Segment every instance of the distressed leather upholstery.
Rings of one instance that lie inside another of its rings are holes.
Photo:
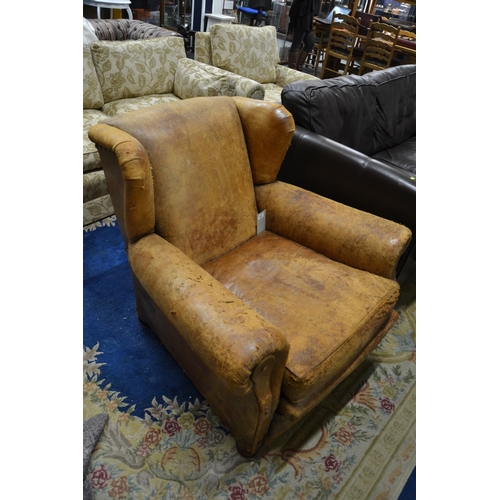
[[[279,104],[238,97],[202,97],[143,109],[105,120],[88,131],[98,148],[131,268],[139,317],[152,328],[232,433],[242,454],[253,455],[318,405],[334,387],[364,360],[398,318],[394,308],[400,290],[394,278],[396,266],[412,235],[406,227],[357,210],[275,179],[295,129],[291,114]],[[257,214],[266,209],[266,230],[256,234]]]

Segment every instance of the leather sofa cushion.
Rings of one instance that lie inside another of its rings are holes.
[[[387,321],[398,298],[399,288],[396,282],[330,260],[320,254],[271,232],[265,231],[226,255],[203,266],[206,271],[280,330],[291,344],[281,393],[292,403],[298,404],[323,390],[340,377]]]
[[[375,154],[373,157],[379,160],[390,164],[405,170],[415,175],[416,175],[416,137],[412,137],[403,143]]]
[[[282,103],[292,114],[296,124],[305,128],[370,156],[399,144],[416,135],[416,65],[403,65],[381,71],[375,71],[361,76],[351,75],[317,81],[304,81],[291,83],[284,88],[282,94]]]

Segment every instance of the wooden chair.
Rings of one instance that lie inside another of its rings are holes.
[[[359,35],[363,36],[367,36],[370,26],[372,22],[381,22],[381,16],[379,15],[364,13],[366,12],[356,11],[355,16],[359,21],[360,26],[358,31]]]
[[[329,34],[328,44],[325,53],[324,61],[322,65],[321,78],[323,80],[326,74],[330,73],[336,76],[352,72],[352,63],[360,57],[355,55],[354,50],[356,45],[359,26],[359,21],[355,17],[346,15],[338,14],[332,23]]]
[[[368,33],[365,47],[361,61],[358,74],[361,75],[373,70],[380,70],[390,67],[399,34],[399,28],[383,23],[372,22]]]
[[[416,33],[406,30],[400,30],[394,57],[391,65],[408,64],[416,64]]]

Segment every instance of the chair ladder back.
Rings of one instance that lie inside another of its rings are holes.
[[[368,71],[366,70],[379,70],[388,68],[391,64],[400,30],[396,27],[380,22],[372,22],[368,33],[365,47],[359,70],[360,76]]]
[[[323,79],[326,73],[331,73],[335,76],[346,74],[350,71],[354,57],[354,50],[356,45],[359,28],[359,20],[352,16],[338,14],[332,23],[329,33],[328,42],[322,67],[321,78]]]

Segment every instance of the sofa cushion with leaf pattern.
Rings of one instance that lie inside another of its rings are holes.
[[[272,26],[256,27],[243,25],[215,24],[211,29],[211,42],[212,64],[217,67],[246,77],[263,84],[276,82],[276,66],[279,61],[279,53],[277,43],[276,27]]]
[[[172,93],[177,65],[180,59],[186,57],[183,38],[170,36],[148,39],[148,44],[144,44],[144,40],[114,41],[104,41],[94,42],[91,46],[92,54],[97,74],[105,103],[121,99],[156,94]]]

